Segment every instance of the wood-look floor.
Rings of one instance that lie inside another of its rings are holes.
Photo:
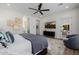
[[[63,40],[56,39],[50,38],[48,38],[48,55],[79,55],[79,50],[73,50],[68,48],[64,46]]]
[[[65,48],[64,53],[64,55],[79,55],[79,50],[74,50],[67,48]]]

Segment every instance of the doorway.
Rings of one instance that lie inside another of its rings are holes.
[[[36,35],[40,35],[40,20],[36,20]]]

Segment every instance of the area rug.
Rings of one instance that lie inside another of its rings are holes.
[[[63,41],[63,40],[54,39],[52,38],[48,38],[48,54],[51,55],[63,55],[65,47]]]
[[[48,40],[48,51],[47,55],[79,55],[79,50],[73,50],[68,48],[64,46],[63,40],[51,38],[47,38]]]
[[[65,48],[64,53],[64,55],[79,55],[79,50],[74,50],[67,48]]]

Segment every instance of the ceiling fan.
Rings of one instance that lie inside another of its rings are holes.
[[[41,2],[38,6],[38,9],[33,8],[29,8],[29,9],[37,11],[32,14],[35,14],[39,12],[42,16],[43,15],[43,11],[49,11],[51,9],[41,9],[41,8],[43,4]]]

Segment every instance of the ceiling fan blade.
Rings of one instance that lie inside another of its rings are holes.
[[[40,10],[41,15],[43,15],[43,14]]]
[[[41,2],[38,6],[38,10],[40,10],[42,6],[42,4]]]
[[[39,13],[38,12],[38,11],[34,13],[33,14]]]
[[[28,8],[32,10],[36,10],[37,12],[37,9],[32,8]]]
[[[40,10],[43,11],[50,11],[50,9],[43,9],[45,10]]]

